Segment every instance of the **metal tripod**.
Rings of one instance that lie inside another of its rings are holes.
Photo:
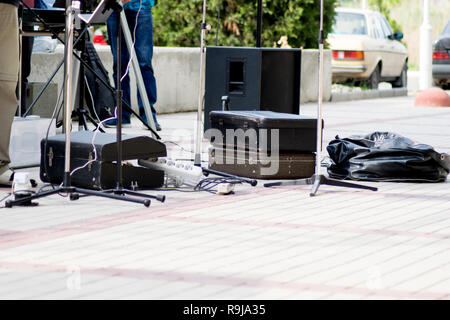
[[[310,178],[268,183],[264,184],[265,187],[295,185],[313,185],[309,196],[315,196],[321,184],[322,185],[329,185],[341,187],[345,187],[363,189],[377,191],[377,188],[342,181],[329,178],[322,174],[321,162],[322,160],[322,142],[323,138],[322,125],[322,111],[323,89],[323,49],[324,43],[323,18],[324,0],[321,0],[320,5],[320,19],[319,42],[319,66],[318,89],[317,127],[317,138],[316,153],[315,174]]]
[[[121,74],[122,70],[121,61],[121,42],[123,21],[126,17],[123,12],[122,7],[116,3],[112,3],[112,9],[116,12],[117,26],[117,56],[116,69],[117,67],[116,88],[117,114],[116,126],[117,154],[117,171],[116,175],[117,179],[115,189],[105,190],[105,192],[120,196],[129,195],[146,198],[143,203],[147,206],[146,201],[149,201],[148,198],[153,198],[164,203],[165,199],[165,195],[160,195],[154,196],[141,193],[123,188],[122,181],[122,101]],[[153,128],[155,127],[147,96],[145,92],[145,88],[143,88],[144,94],[143,100],[147,101],[146,108],[147,119],[150,119],[150,123]],[[134,48],[130,45],[129,50],[133,50],[133,52],[129,54],[134,54]],[[139,75],[141,70],[137,70]]]
[[[33,101],[24,113],[23,117],[29,115],[31,111],[58,72],[65,62],[65,58],[63,58],[39,92]],[[102,77],[98,75],[96,71],[74,51],[73,55],[81,65],[79,66],[88,69],[95,77],[98,80],[111,92],[115,93],[115,90],[108,82],[104,81]],[[159,135],[156,133],[155,126],[150,126],[153,122],[153,117],[150,118],[150,123],[145,122],[141,116],[131,108],[131,107],[127,102],[122,100],[122,104],[127,110],[133,114],[150,130],[153,137],[160,139]],[[60,35],[40,17],[35,12],[31,11],[32,15],[50,31],[53,37],[60,41],[63,45],[66,42],[58,36]],[[141,93],[143,87],[142,76],[138,77],[138,73],[140,76],[140,70],[136,70],[136,64],[138,64],[135,53],[132,58],[133,67],[137,78],[138,88]],[[125,39],[127,42],[127,46],[132,46],[132,42],[130,32],[126,20],[122,20],[122,28],[124,31]],[[84,28],[75,40],[73,46],[75,47],[89,29]],[[80,112],[83,115],[85,115],[95,126],[96,122],[85,110]],[[140,95],[145,106],[149,102],[145,92]],[[21,0],[19,1],[28,9],[31,9]],[[145,109],[147,115],[149,107]],[[78,72],[78,66],[74,69]],[[79,74],[84,74],[80,70]],[[100,131],[103,132],[103,131],[100,127]],[[82,125],[85,129],[86,126]]]
[[[73,54],[75,9],[70,0],[66,0],[66,35],[64,73],[65,77],[64,86],[65,124],[65,161],[63,182],[62,186],[57,188],[14,200],[9,200],[5,202],[5,206],[9,208],[18,205],[31,203],[32,200],[60,193],[68,193],[70,200],[79,200],[80,194],[97,196],[107,198],[142,204],[147,207],[150,206],[150,198],[156,199],[160,201],[165,201],[164,196],[155,196],[142,194],[132,191],[129,192],[121,188],[122,168],[121,137],[121,131],[119,125],[117,132],[118,155],[117,159],[118,175],[117,189],[105,191],[95,191],[71,186],[70,158],[71,160],[71,125],[72,121],[71,117],[72,99],[72,79],[71,75],[73,70]],[[118,123],[120,124],[121,118],[121,100],[118,99],[118,105],[120,106]],[[125,193],[147,198],[143,199],[124,196]],[[121,92],[119,89],[116,95],[121,96]],[[114,4],[116,4],[114,0],[107,0]],[[120,28],[120,23],[117,27]],[[120,36],[118,40],[120,42]]]

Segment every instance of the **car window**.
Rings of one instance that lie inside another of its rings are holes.
[[[363,35],[367,35],[367,25],[365,17],[363,14],[342,12],[338,12],[335,18],[335,22],[332,30],[332,34],[344,34]]]
[[[383,30],[381,26],[378,18],[376,15],[372,15],[371,18],[373,29],[374,34],[375,38],[381,39],[385,37],[384,34]]]
[[[384,16],[380,16],[380,21],[384,34],[385,38],[386,38],[391,35],[392,35],[392,30],[389,24]]]
[[[442,32],[442,34],[450,34],[450,19]]]

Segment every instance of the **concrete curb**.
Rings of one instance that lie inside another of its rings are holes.
[[[350,92],[340,93],[332,92],[330,102],[337,102],[357,100],[366,99],[387,98],[392,97],[407,96],[408,92],[407,88],[392,88],[394,89],[371,90],[367,90],[355,92]]]

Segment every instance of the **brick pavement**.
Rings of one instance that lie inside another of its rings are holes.
[[[258,186],[238,185],[234,195],[222,196],[201,192],[157,191],[167,195],[166,203],[152,202],[150,208],[124,202],[92,197],[72,201],[57,195],[38,200],[39,207],[0,209],[0,299],[450,299],[450,183],[435,184],[395,183],[362,183],[380,188],[377,192],[328,186],[321,186],[317,197],[309,197],[309,186],[264,188],[261,182]],[[450,152],[450,109],[413,107],[414,96],[324,104],[325,135],[324,146],[336,135],[363,134],[378,130],[389,130],[431,145],[441,152]],[[172,158],[191,159],[194,147],[195,113],[160,115],[163,137]],[[123,132],[132,134],[144,134],[142,127],[133,118],[133,127]],[[315,115],[315,104],[301,105],[301,114]],[[0,194],[3,199],[9,190],[2,188]],[[27,169],[37,176],[37,168]]]

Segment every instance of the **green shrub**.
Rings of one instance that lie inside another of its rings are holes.
[[[318,40],[320,0],[263,0],[263,20],[261,41],[262,47],[274,47],[279,39],[283,36],[287,36],[291,47],[318,48]],[[208,0],[207,5],[207,14],[206,23],[211,25],[211,29],[207,34],[205,41],[206,45],[233,46],[248,46],[252,47],[256,45],[257,7],[257,0],[250,1],[240,0]],[[154,23],[154,40],[156,46],[172,46],[195,47],[200,46],[200,26],[202,19],[202,8],[203,0],[168,0],[159,1],[153,9]],[[324,28],[325,38],[331,29],[334,17],[335,0],[324,0]],[[219,20],[219,31],[216,35],[217,25]]]

